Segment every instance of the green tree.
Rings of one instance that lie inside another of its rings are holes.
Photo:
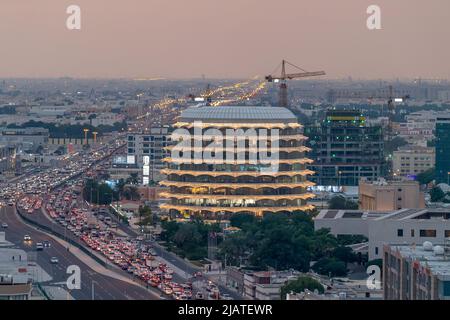
[[[138,192],[138,188],[133,186],[128,186],[124,188],[123,195],[127,200],[136,201],[140,200],[140,193]]]
[[[332,253],[331,256],[336,259],[342,261],[347,265],[349,263],[355,262],[357,261],[357,257],[356,255],[350,247],[342,246],[338,246],[340,247],[335,248]]]
[[[286,299],[286,295],[291,292],[298,293],[304,292],[306,288],[307,289],[311,291],[313,291],[317,290],[320,294],[324,294],[324,288],[322,284],[316,280],[310,277],[305,276],[301,276],[295,280],[290,281],[281,288],[281,299],[284,300]]]
[[[330,258],[322,258],[313,265],[312,268],[315,272],[320,273],[318,274],[334,277],[344,276],[347,274],[347,270],[344,262],[336,259]]]
[[[435,180],[436,176],[435,172],[435,168],[431,168],[424,172],[420,173],[417,177],[417,181],[421,184],[428,184],[434,180]]]
[[[342,196],[338,195],[333,197],[329,200],[328,205],[329,209],[342,210],[356,210],[358,209],[358,205],[356,202],[349,200]]]
[[[431,202],[437,202],[442,201],[445,196],[445,194],[441,188],[436,186],[430,192]]]

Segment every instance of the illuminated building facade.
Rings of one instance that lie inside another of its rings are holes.
[[[298,123],[295,115],[285,108],[263,107],[246,107],[224,106],[222,107],[205,107],[186,109],[181,115],[178,123],[174,125],[174,133],[183,132],[183,143],[187,146],[182,153],[182,157],[175,157],[176,142],[181,140],[172,135],[171,157],[165,159],[167,167],[163,172],[168,178],[160,183],[169,190],[161,195],[169,200],[160,207],[169,212],[171,216],[186,216],[199,215],[206,218],[226,217],[238,213],[249,213],[259,216],[268,213],[307,211],[313,209],[306,201],[315,196],[306,190],[314,184],[306,179],[312,172],[305,167],[313,161],[304,156],[310,150],[303,145],[306,138],[302,133],[302,126]],[[266,150],[269,157],[263,156]]]

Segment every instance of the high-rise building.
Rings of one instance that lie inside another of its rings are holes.
[[[163,161],[168,155],[166,148],[170,139],[169,128],[167,127],[154,127],[156,128],[151,128],[147,131],[142,133],[129,133],[127,139],[128,143],[127,148],[127,153],[128,159],[133,158],[133,161],[126,161],[129,163],[135,163],[142,171],[140,175],[142,184],[145,185],[152,181],[157,182],[164,178],[160,172],[165,166]]]
[[[436,125],[436,183],[445,183],[450,184],[450,116],[448,117],[441,117],[437,118]]]
[[[175,127],[179,129],[174,131],[185,145],[181,153],[178,145],[172,147],[171,157],[167,159],[168,167],[163,172],[169,177],[160,184],[168,187],[169,191],[162,195],[170,200],[160,207],[166,210],[172,215],[199,215],[212,219],[222,215],[227,216],[236,213],[249,213],[259,216],[268,213],[307,211],[314,208],[305,202],[315,195],[308,193],[307,188],[314,185],[306,179],[312,172],[305,167],[312,161],[304,156],[310,149],[302,145],[306,138],[302,133],[302,127],[293,113],[284,108],[262,107],[240,107],[225,106],[221,107],[209,107],[191,108],[184,111]],[[175,135],[171,139],[175,143]]]
[[[320,122],[305,127],[305,135],[309,137],[309,144],[312,149],[311,156],[314,162],[309,168],[316,173],[311,178],[312,181],[321,186],[357,186],[360,178],[366,178],[370,180],[375,180],[384,174],[384,157],[383,152],[384,144],[382,132],[382,127],[378,125],[368,125],[365,118],[359,111],[349,110],[329,110],[324,120]]]

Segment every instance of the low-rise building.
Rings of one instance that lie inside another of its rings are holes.
[[[393,171],[396,176],[411,177],[415,178],[417,175],[435,167],[435,148],[408,145],[401,147],[396,151],[393,152]]]
[[[450,268],[449,249],[444,243],[443,247],[438,245],[434,246],[432,242],[425,242],[422,246],[414,245],[385,245],[383,248],[383,287],[385,300],[450,300]]]
[[[361,210],[380,211],[392,211],[407,208],[425,208],[424,193],[420,191],[420,187],[419,182],[407,180],[399,180],[387,181],[382,179],[372,182],[362,179],[359,184],[359,207]]]
[[[314,219],[314,224],[315,230],[324,229],[329,229],[331,234],[336,236],[343,235],[363,235],[369,239],[366,248],[368,252],[369,260],[378,259],[382,258],[382,254],[383,246],[387,244],[406,244],[410,245],[430,241],[434,242],[438,241],[443,242],[445,238],[450,237],[450,210],[446,209],[403,209],[391,212],[348,210],[322,210]]]
[[[2,248],[0,251],[0,300],[29,300],[31,296],[32,286],[31,278],[29,275],[27,265],[27,255],[25,251],[16,249]]]

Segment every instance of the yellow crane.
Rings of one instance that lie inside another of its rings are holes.
[[[300,78],[305,78],[326,75],[324,71],[309,72],[285,60],[282,60],[281,65],[281,76],[269,75],[264,78],[269,82],[280,83],[279,104],[280,107],[287,107],[288,104],[287,80],[290,80]],[[303,72],[292,73],[290,74],[286,73],[286,65],[289,65]],[[280,67],[278,65],[277,69]]]

